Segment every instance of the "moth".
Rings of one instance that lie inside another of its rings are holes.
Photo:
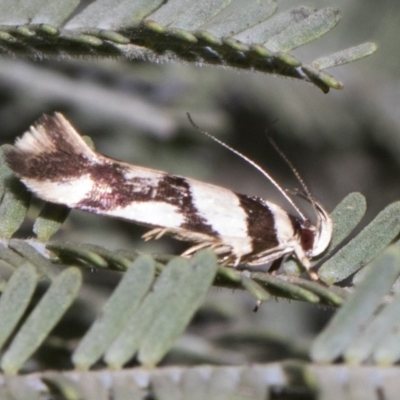
[[[157,239],[166,234],[192,244],[182,255],[189,256],[202,248],[212,248],[223,265],[236,266],[242,264],[254,266],[270,263],[276,260],[294,256],[310,274],[312,278],[317,279],[316,274],[311,271],[310,259],[322,253],[328,246],[332,233],[332,221],[325,209],[311,197],[307,196],[316,213],[317,222],[314,226],[298,209],[283,189],[259,166],[237,151],[210,135],[215,140],[243,158],[260,171],[273,183],[296,210],[299,216],[293,216],[275,204],[258,197],[235,193],[228,189],[180,176],[111,159],[91,149],[63,115],[57,112],[53,115],[43,115],[6,153],[6,160],[11,169],[33,193],[43,200],[98,214],[125,219],[152,228],[143,236],[145,240]]]

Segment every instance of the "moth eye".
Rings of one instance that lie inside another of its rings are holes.
[[[300,237],[301,245],[304,251],[307,251],[305,252],[312,250],[314,243],[314,237],[315,239],[314,233],[312,230],[303,228],[301,231]]]

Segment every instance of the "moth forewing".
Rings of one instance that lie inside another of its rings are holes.
[[[306,269],[310,268],[310,258],[321,253],[329,244],[332,228],[330,217],[317,202],[318,218],[317,227],[310,225],[299,212],[300,218],[292,216],[276,205],[258,197],[238,194],[230,190],[191,179],[122,162],[104,156],[91,149],[62,114],[56,112],[53,116],[45,115],[6,152],[6,159],[9,166],[31,191],[44,200],[95,213],[125,219],[152,228],[145,236],[145,240],[156,239],[165,234],[194,244],[182,255],[189,256],[202,248],[209,247],[215,250],[221,262],[235,266],[239,264],[258,265],[294,255]]]

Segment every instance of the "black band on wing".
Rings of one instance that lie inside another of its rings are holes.
[[[279,245],[275,225],[274,214],[263,201],[263,200],[257,197],[249,196],[240,194],[236,194],[239,200],[241,206],[247,214],[247,230],[248,235],[251,239],[252,245],[252,255],[256,254],[275,247]]]

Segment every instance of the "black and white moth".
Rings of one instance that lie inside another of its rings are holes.
[[[310,259],[322,253],[331,241],[332,222],[328,214],[320,204],[311,198],[319,220],[315,226],[298,211],[300,217],[295,217],[276,205],[261,198],[237,193],[224,188],[179,176],[118,161],[104,156],[92,150],[61,113],[56,113],[51,116],[45,115],[20,138],[16,140],[15,145],[6,152],[7,163],[14,172],[35,195],[44,200],[95,213],[124,219],[153,228],[144,235],[144,239],[156,239],[165,234],[194,244],[182,254],[188,256],[203,248],[211,247],[216,253],[221,263],[233,266],[244,264],[251,266],[264,264],[293,255],[310,272]],[[255,166],[276,184],[260,167]],[[315,279],[317,274],[311,274]],[[284,191],[279,188],[286,198]]]

